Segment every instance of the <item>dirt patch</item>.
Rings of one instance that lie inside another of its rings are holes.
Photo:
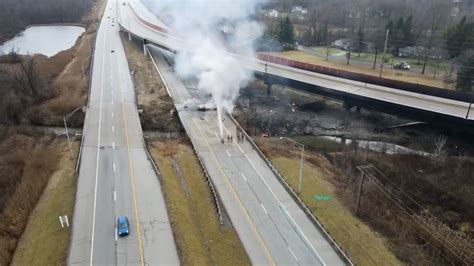
[[[123,44],[127,55],[129,66],[134,82],[138,108],[143,110],[139,117],[144,130],[152,130],[168,132],[184,131],[177,116],[177,113],[171,99],[167,93],[163,83],[150,59],[143,55],[142,44],[135,41],[128,41],[127,35],[123,33],[121,35]]]
[[[181,261],[183,265],[251,265],[248,257],[233,227],[221,227],[218,219],[209,187],[191,147],[187,142],[176,140],[154,140],[149,142],[152,155],[157,162],[162,174],[161,179],[165,198],[170,215],[173,231]]]

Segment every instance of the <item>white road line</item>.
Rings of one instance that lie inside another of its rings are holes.
[[[268,213],[266,209],[262,203],[260,203],[260,205],[264,211],[266,215],[267,214],[268,216]]]
[[[116,201],[116,193],[115,189],[113,194],[114,200],[115,203]]]
[[[117,233],[118,230],[116,226],[114,231],[116,232],[114,232],[115,236],[115,240],[117,243],[118,237],[118,231]]]
[[[278,198],[270,187],[266,181],[257,169],[253,163],[247,155],[243,150],[238,143],[235,143],[238,148],[247,160],[251,165],[261,180],[265,185],[279,204],[282,209],[288,218],[294,226],[296,230],[303,238],[306,243],[311,249],[323,265],[327,265],[326,264],[320,256],[312,244],[293,218],[291,216]],[[224,124],[223,127],[230,135],[230,132]]]
[[[114,100],[112,98],[111,103],[112,106],[114,104]]]
[[[112,119],[114,116],[114,112],[112,112],[111,115]]]
[[[244,174],[242,172],[241,175],[245,182],[247,182],[248,181]]]
[[[112,144],[112,148],[115,149],[115,142],[113,140]]]
[[[100,96],[99,113],[99,117],[98,138],[97,149],[96,166],[95,181],[94,190],[93,213],[93,215],[91,241],[90,262],[90,266],[94,265],[93,264],[94,244],[95,229],[96,213],[97,191],[99,168],[100,147],[101,127],[102,105],[104,77],[105,61],[106,42],[107,38],[104,39],[104,48],[102,56],[101,82]],[[107,26],[105,29],[105,37],[107,36]]]
[[[298,259],[295,254],[289,246],[288,245],[288,249],[296,261],[298,262]]]
[[[217,138],[219,138],[218,134],[215,132],[214,133]]]
[[[231,155],[227,149],[226,152],[227,153],[230,158],[231,156]]]
[[[113,172],[116,172],[116,165],[117,164],[113,163]]]
[[[112,126],[112,132],[114,132],[114,126]]]

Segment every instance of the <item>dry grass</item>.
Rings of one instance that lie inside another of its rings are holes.
[[[351,65],[347,65],[343,63],[331,61],[325,61],[325,59],[302,51],[287,51],[282,53],[272,53],[278,56],[282,56],[286,58],[328,67],[340,69],[368,75],[379,76],[379,69],[373,69],[369,66]],[[445,88],[445,85],[442,79],[442,75],[438,74],[436,78],[431,75],[421,75],[421,74],[408,71],[392,70],[388,69],[388,63],[383,72],[383,77],[390,79],[398,80],[417,84],[421,84],[441,88]],[[454,89],[454,84],[449,84],[447,89]]]
[[[155,130],[167,132],[178,131],[183,130],[178,118],[177,113],[171,99],[167,93],[163,83],[150,59],[144,56],[142,48],[138,43],[128,41],[127,34],[121,33],[122,40],[126,53],[130,70],[134,72],[133,78],[136,89],[136,93],[138,108],[143,109],[143,113],[139,115],[144,130]]]
[[[343,204],[338,198],[335,191],[336,189],[328,180],[334,178],[335,173],[330,163],[323,156],[306,153],[305,162],[303,173],[302,191],[300,196],[305,204],[321,222],[335,240],[348,254],[356,265],[400,265],[401,263],[390,250],[390,246],[384,238],[360,220],[347,208]],[[292,188],[296,190],[298,185],[299,167],[298,150],[294,150],[288,153],[288,147],[284,145],[275,146],[275,143],[261,141],[259,145],[267,155],[275,166],[286,179]],[[315,201],[312,195],[327,195],[334,198],[329,201]]]
[[[5,265],[10,262],[11,256],[14,251],[18,240],[21,236],[28,220],[30,214],[35,207],[51,175],[57,168],[57,163],[60,157],[60,153],[57,149],[62,146],[57,142],[48,137],[33,139],[32,137],[19,134],[7,138],[1,144],[0,150],[2,153],[0,157],[3,166],[1,179],[3,183],[8,182],[10,185],[6,192],[6,196],[2,198],[2,207],[0,217],[0,258],[0,264]],[[14,173],[14,175],[7,175],[10,173]],[[16,170],[16,174],[12,169]]]
[[[157,140],[152,143],[151,153],[158,163],[162,174],[162,183],[176,242],[182,264],[187,265],[249,265],[250,262],[236,233],[232,228],[222,228],[219,223],[208,186],[199,164],[190,146],[180,143],[176,139],[163,142]]]
[[[76,181],[74,173],[75,159],[68,156],[69,150],[66,142],[64,140],[61,145],[58,145],[62,155],[58,168],[51,177],[45,190],[37,205],[29,218],[28,223],[15,251],[11,265],[64,265],[66,261],[70,235],[70,228],[61,228],[58,219],[58,215],[67,215],[71,222],[75,196],[75,189]],[[76,154],[78,144],[75,144],[74,149]]]

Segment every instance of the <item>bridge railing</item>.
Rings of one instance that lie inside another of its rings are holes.
[[[193,145],[193,151],[200,164],[202,170],[207,181],[211,194],[219,221],[219,222],[222,226],[223,222],[223,215],[222,213],[223,211],[220,205],[220,199],[217,190],[216,190],[213,182],[208,173],[204,163],[196,150]],[[172,96],[170,92],[167,84],[163,77],[163,76],[147,46],[145,46],[146,51],[150,58],[151,58],[152,62],[160,77],[163,82],[164,86],[169,97],[172,99]],[[180,121],[181,124],[183,124],[180,116],[178,112],[178,117]],[[189,137],[186,132],[187,139],[188,138],[189,140]]]
[[[86,125],[85,121],[87,120],[88,111],[90,103],[90,98],[92,83],[93,70],[94,66],[95,53],[95,49],[98,31],[98,26],[97,28],[90,45],[90,55],[88,67],[89,67],[88,71],[89,73],[87,79],[87,86],[86,91],[87,89],[86,110],[84,120],[84,124],[79,148],[78,153],[76,157],[75,172],[76,175],[78,175],[79,171],[80,164],[82,159],[82,153],[84,141],[84,138],[86,130]]]

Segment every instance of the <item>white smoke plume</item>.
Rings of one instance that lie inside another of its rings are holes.
[[[188,43],[192,43],[195,49],[194,53],[179,53],[175,60],[175,71],[181,77],[197,77],[199,81],[198,88],[211,95],[218,111],[219,123],[222,138],[223,137],[221,118],[223,112],[232,112],[235,101],[239,94],[239,90],[253,76],[249,70],[243,68],[236,59],[228,53],[232,52],[247,56],[253,56],[254,52],[252,45],[254,40],[261,36],[263,32],[263,26],[253,19],[256,11],[259,0],[146,0],[145,3],[157,17],[161,18],[170,29],[170,34],[180,38]]]

